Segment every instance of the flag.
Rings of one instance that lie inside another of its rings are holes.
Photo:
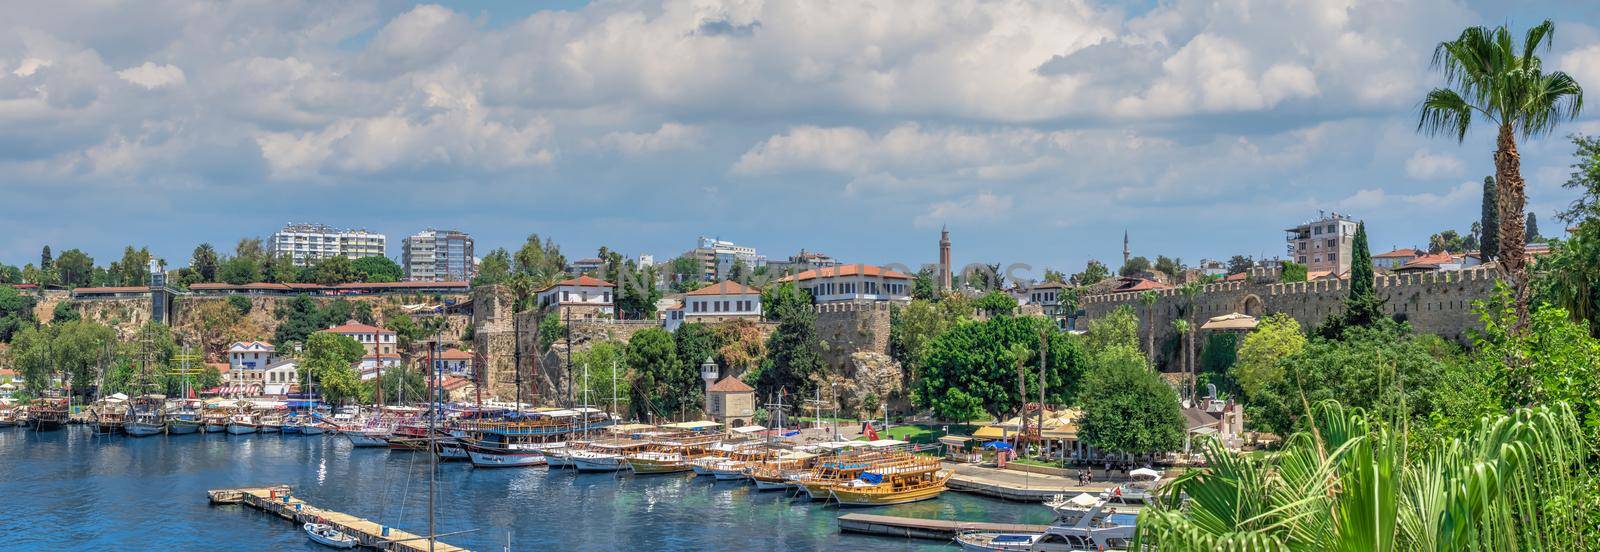
[[[867,437],[869,441],[876,441],[880,439],[875,429],[870,422],[864,422],[864,427],[863,434]]]

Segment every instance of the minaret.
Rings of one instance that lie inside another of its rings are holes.
[[[939,263],[938,286],[941,291],[948,291],[952,289],[951,261],[950,250],[951,244],[947,227],[942,227],[941,232],[941,238],[939,244]]]
[[[1123,266],[1125,266],[1129,263],[1131,252],[1128,232],[1125,228],[1124,236],[1123,251]]]

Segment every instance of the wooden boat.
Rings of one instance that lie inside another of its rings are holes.
[[[232,402],[224,402],[206,405],[201,411],[201,420],[203,430],[208,433],[220,433],[225,431],[230,418],[230,413],[228,409],[232,406]]]
[[[569,456],[574,468],[581,472],[612,472],[628,469],[629,465],[626,456],[642,450],[649,443],[639,441],[627,440],[617,440],[592,443],[587,449],[574,451]]]
[[[304,435],[321,435],[325,433],[327,428],[320,422],[309,419],[301,419],[297,424],[299,432]]]
[[[342,432],[354,447],[363,448],[388,448],[387,436],[391,433],[390,428],[379,426],[358,428],[342,430]]]
[[[67,398],[41,398],[28,407],[28,420],[29,428],[38,431],[50,431],[59,430],[69,421],[68,407],[69,403]]]
[[[281,433],[285,423],[285,419],[282,414],[268,411],[261,414],[258,419],[257,423],[259,432],[264,433]]]
[[[357,546],[358,540],[354,537],[340,531],[330,525],[313,523],[304,523],[303,529],[311,540],[325,546],[340,549],[351,549]]]
[[[230,417],[226,426],[226,432],[231,435],[239,435],[256,433],[259,429],[255,415],[246,411],[242,411]]]
[[[97,404],[92,416],[92,427],[95,434],[116,434],[122,432],[125,418],[125,414],[120,407],[114,408]]]
[[[821,458],[812,470],[794,476],[790,479],[806,496],[814,500],[828,500],[832,499],[829,489],[833,486],[857,479],[864,472],[874,467],[885,468],[901,465],[914,461],[911,455],[895,453],[891,454],[872,452],[857,452]]]
[[[747,475],[755,485],[758,491],[779,490],[792,488],[796,486],[793,480],[797,475],[808,472],[815,455],[798,451],[783,451],[773,458],[752,464],[747,471]]]
[[[164,416],[165,397],[161,395],[142,395],[128,401],[128,414],[123,424],[124,432],[129,435],[135,437],[150,436],[164,433],[166,428]]]
[[[684,436],[653,440],[646,450],[630,454],[626,457],[631,470],[637,474],[656,474],[688,472],[694,470],[693,460],[710,455],[710,449],[718,442],[719,436]]]
[[[165,416],[168,434],[190,434],[199,432],[202,425],[199,412],[196,408],[197,401],[180,401],[177,407],[168,411]]]
[[[901,504],[935,498],[946,489],[946,484],[951,474],[941,468],[938,458],[916,457],[911,463],[892,467],[877,467],[866,470],[855,480],[831,486],[828,493],[842,506],[875,506]]]

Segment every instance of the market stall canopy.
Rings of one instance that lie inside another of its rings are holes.
[[[1003,438],[1016,433],[1014,431],[1007,432],[1004,427],[996,426],[986,426],[977,429],[973,434],[973,437],[980,438]]]
[[[999,450],[1014,450],[1014,448],[1011,444],[999,441],[993,441],[988,443],[983,446],[989,448]]]
[[[1201,329],[1208,330],[1222,330],[1245,331],[1254,329],[1257,324],[1257,319],[1251,316],[1236,312],[1209,318],[1201,327]]]

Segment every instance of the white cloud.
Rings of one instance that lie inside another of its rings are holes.
[[[986,190],[973,195],[952,200],[932,203],[923,215],[917,217],[914,222],[917,226],[926,228],[938,226],[948,222],[990,222],[1002,220],[1011,214],[1014,201],[1010,195],[998,195]]]
[[[1405,163],[1405,172],[1410,178],[1420,180],[1433,180],[1460,176],[1464,171],[1463,163],[1459,158],[1446,154],[1436,154],[1426,149],[1422,149],[1415,152]]]
[[[1427,210],[1441,210],[1464,205],[1479,198],[1482,192],[1482,184],[1468,181],[1452,188],[1442,194],[1430,192],[1422,192],[1411,194],[1392,194],[1382,189],[1372,188],[1360,189],[1337,203],[1340,208],[1346,210],[1356,209],[1374,211],[1382,210],[1414,212],[1419,208]]]
[[[658,129],[648,132],[610,132],[593,141],[595,146],[613,149],[629,157],[636,157],[668,151],[702,148],[705,132],[702,127],[669,122],[661,125]]]
[[[169,86],[182,86],[186,81],[185,75],[181,68],[171,65],[159,65],[148,61],[141,65],[118,71],[116,74],[125,81],[141,86],[147,89],[154,89]]]
[[[39,69],[51,66],[53,62],[49,60],[30,57],[21,61],[17,68],[11,73],[17,76],[22,77],[32,76]]]
[[[1600,42],[1586,47],[1575,49],[1559,58],[1558,68],[1572,76],[1581,85],[1600,86]]]

